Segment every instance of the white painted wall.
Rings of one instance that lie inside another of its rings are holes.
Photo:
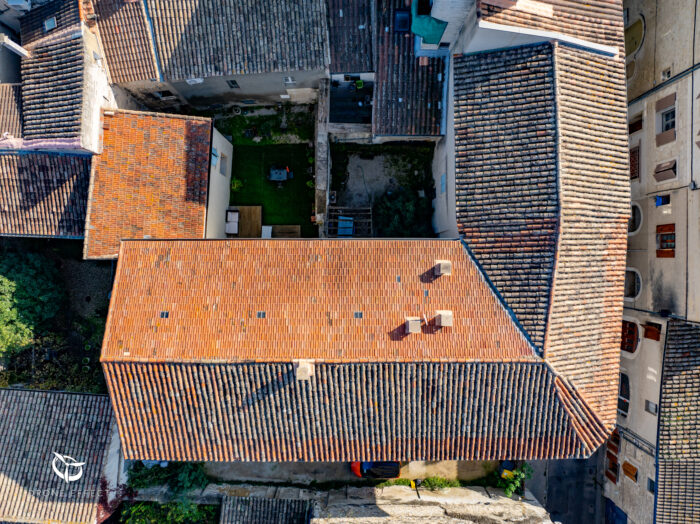
[[[212,134],[212,144],[209,179],[207,209],[205,238],[226,238],[225,229],[225,212],[229,205],[231,182],[231,169],[234,151],[233,146],[215,127]],[[213,156],[216,150],[217,157]]]

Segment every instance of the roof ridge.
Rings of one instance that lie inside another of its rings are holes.
[[[522,334],[533,351],[533,355],[541,358],[542,354],[537,348],[530,336],[524,328],[515,314],[491,280],[486,272],[472,252],[467,242],[464,239],[462,234],[459,239],[468,256],[474,264],[477,269],[488,286],[517,328]]]
[[[44,389],[24,388],[4,387],[0,387],[0,393],[4,391],[35,393],[46,393],[57,394],[76,395],[98,397],[109,397],[109,394],[102,394],[85,392],[62,390],[50,390]]]
[[[118,114],[129,114],[152,117],[155,118],[168,118],[186,120],[190,120],[206,122],[213,122],[213,119],[209,117],[205,117],[189,115],[173,114],[160,112],[120,109],[113,109],[103,108],[102,111],[104,116],[115,116]]]

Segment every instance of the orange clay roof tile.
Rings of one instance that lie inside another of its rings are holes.
[[[116,258],[121,239],[152,237],[157,238],[203,238],[205,227],[211,133],[210,119],[128,111],[104,113],[102,154],[95,155],[87,212],[84,257],[90,259],[103,259]]]
[[[104,361],[238,362],[242,361],[287,362],[296,359],[315,359],[331,362],[532,360],[534,350],[459,241],[431,240],[325,240],[229,241],[123,241],[102,356]],[[433,277],[433,267],[436,260],[451,260],[453,267],[451,276]],[[407,315],[423,318],[420,334],[406,335],[404,325]],[[454,317],[453,327],[436,327],[437,310],[452,310]]]

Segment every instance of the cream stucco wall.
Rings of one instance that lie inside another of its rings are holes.
[[[205,238],[226,238],[225,229],[225,213],[229,204],[231,183],[231,174],[233,155],[233,145],[217,130],[213,128],[212,139],[212,154],[210,164],[206,227]],[[215,149],[217,154],[216,163],[214,163],[214,153]]]

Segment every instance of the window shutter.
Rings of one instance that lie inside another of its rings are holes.
[[[648,323],[644,325],[644,337],[651,340],[660,341],[661,335],[661,327],[657,324]]]
[[[636,323],[623,320],[622,325],[622,337],[621,350],[631,353],[635,352],[637,348],[638,336],[638,329]]]
[[[671,233],[675,233],[675,224],[665,224],[661,225],[657,225],[656,229],[656,233],[658,234]]]
[[[622,466],[623,473],[629,478],[635,482],[637,482],[637,476],[638,472],[637,468],[628,462],[624,462]]]
[[[629,149],[630,173],[630,179],[639,179],[639,164],[640,150],[639,146]]]
[[[676,161],[675,160],[659,164],[655,167],[654,177],[657,182],[661,182],[672,179],[676,177]],[[675,133],[675,129],[671,131]]]

